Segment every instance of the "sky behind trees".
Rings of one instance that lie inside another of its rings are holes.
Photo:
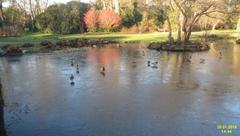
[[[86,3],[90,3],[91,1],[95,1],[93,0],[49,0],[50,4],[59,3],[66,3],[70,1],[80,1]],[[10,3],[7,2],[3,3],[3,7],[7,7],[9,4]]]
[[[53,3],[55,2],[58,3],[66,3],[70,1],[73,1],[71,0],[49,0]],[[88,2],[93,0],[75,0],[78,1],[85,2],[86,3],[90,3]]]

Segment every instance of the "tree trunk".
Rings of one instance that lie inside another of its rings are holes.
[[[182,25],[183,37],[183,41],[185,44],[188,40],[188,37],[187,39],[188,35],[188,30],[187,26],[188,20],[186,17],[183,17]]]
[[[184,31],[183,35],[184,34],[183,36],[184,38],[184,42],[186,45],[189,41],[191,35],[192,29],[192,24],[187,28],[184,27],[183,33]]]
[[[219,24],[219,20],[215,22],[212,27],[212,30],[215,30],[218,24]]]
[[[178,30],[177,43],[180,44],[181,42],[181,25],[178,24]]]
[[[168,35],[169,45],[172,45],[173,44],[173,40],[174,40],[172,36],[172,26],[169,18],[167,16],[168,29],[169,34]]]
[[[104,0],[103,2],[103,8],[105,11],[106,8],[106,4]]]
[[[187,44],[188,43],[192,32],[192,28],[194,24],[194,21],[193,21],[190,23],[189,24],[186,18],[185,19],[183,22],[183,38],[184,42],[183,40],[184,44]]]
[[[0,27],[3,27],[4,21],[4,16],[3,9],[2,0],[0,2]]]
[[[191,31],[192,31],[190,27],[185,33],[184,31],[184,42],[186,45],[189,41],[191,35]]]
[[[35,30],[34,29],[34,17],[35,15],[33,9],[32,0],[29,0],[30,14],[31,12],[30,16],[31,20],[31,31]]]
[[[237,31],[240,32],[240,18],[239,16],[237,27]]]
[[[182,38],[181,37],[182,33],[182,29],[183,17],[182,13],[179,13],[179,14],[178,18],[179,16],[178,22],[177,26],[178,24],[178,31],[177,42],[179,46],[181,43]]]
[[[182,32],[183,30],[183,41],[185,42],[187,38],[187,34],[188,36],[186,28],[184,26]]]
[[[119,0],[113,0],[113,2],[114,8],[116,13],[119,14],[120,13],[119,10],[120,12],[119,5]]]
[[[186,36],[184,40],[185,43],[188,43],[191,35],[191,31],[192,30],[188,31]]]
[[[212,31],[216,30],[215,29],[217,24],[214,24],[212,27]]]

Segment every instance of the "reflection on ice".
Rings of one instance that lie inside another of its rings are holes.
[[[239,46],[224,41],[219,43],[212,43],[210,52],[192,53],[177,53],[159,52],[147,49],[145,44],[141,44],[121,45],[122,48],[115,47],[93,48],[84,48],[79,51],[73,52],[61,52],[50,54],[27,55],[19,58],[0,58],[0,69],[1,81],[3,84],[3,95],[5,102],[4,115],[5,123],[5,127],[9,136],[28,135],[85,135],[97,136],[100,135],[136,135],[140,136],[151,135],[176,135],[184,133],[186,136],[197,135],[215,135],[219,132],[215,128],[216,124],[223,123],[234,123],[240,126],[240,121],[235,119],[240,117],[239,107],[240,89],[240,63],[239,58],[240,50]],[[192,58],[189,63],[186,58]],[[204,63],[200,62],[204,59]]]

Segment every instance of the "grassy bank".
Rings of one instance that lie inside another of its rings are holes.
[[[163,41],[167,40],[167,37],[168,33],[164,32],[160,33],[156,33],[142,34],[130,34],[116,33],[96,34],[74,34],[64,35],[46,34],[42,34],[38,33],[25,35],[20,37],[0,37],[0,47],[7,44],[16,45],[21,45],[25,43],[32,43],[37,44],[43,41],[52,41],[52,42],[63,39],[67,39],[84,38],[94,39],[99,38],[106,38],[106,39],[115,41],[120,42],[152,42]],[[215,31],[208,32],[211,34],[216,36],[212,37],[216,39],[222,39],[228,37],[232,37],[236,35],[238,33],[234,30],[217,30]],[[197,40],[206,32],[193,32],[192,35],[191,40]],[[174,33],[175,38],[176,37],[176,33]]]

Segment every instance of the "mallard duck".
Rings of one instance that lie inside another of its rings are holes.
[[[159,67],[155,66],[152,66],[152,68],[157,69]]]
[[[205,59],[201,58],[200,61],[200,63],[203,63],[201,64],[205,63]]]
[[[151,62],[149,60],[147,63],[148,68],[149,67],[150,67]]]
[[[158,64],[158,62],[154,62],[151,64],[156,65]]]
[[[74,86],[75,84],[76,83],[72,81],[70,84],[72,85],[70,86]]]
[[[190,54],[189,59],[192,59],[192,55],[191,56]]]
[[[105,72],[105,67],[104,66],[100,68],[101,73],[102,72]]]

